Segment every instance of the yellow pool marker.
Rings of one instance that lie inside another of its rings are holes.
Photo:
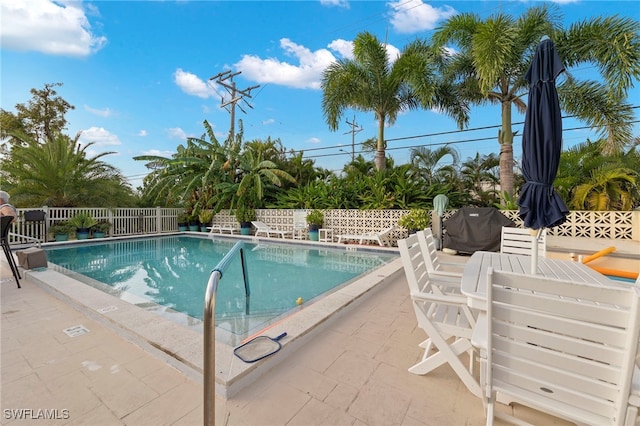
[[[296,300],[296,304],[298,305],[302,305],[304,302],[303,298],[301,297],[300,297]]]

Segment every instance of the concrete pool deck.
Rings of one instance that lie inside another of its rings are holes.
[[[27,274],[18,290],[4,258],[0,261],[1,331],[1,391],[2,424],[137,425],[202,425],[202,376],[189,366],[182,365],[162,351],[123,330],[97,312],[93,313],[43,286]],[[406,371],[423,355],[418,345],[425,335],[417,326],[404,274],[397,274],[324,324],[322,328],[302,345],[286,355],[286,359],[228,399],[216,398],[216,424],[243,425],[485,425],[485,418],[481,400],[470,394],[447,364],[426,376],[416,376]],[[535,424],[570,424],[516,404],[515,407],[499,407]],[[34,419],[46,409],[53,420]],[[464,257],[452,256],[450,260],[465,261]],[[29,419],[19,421],[18,414]]]

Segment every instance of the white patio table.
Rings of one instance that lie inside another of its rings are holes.
[[[479,310],[480,314],[476,323],[471,340],[473,345],[480,351],[481,363],[484,358],[483,352],[486,348],[486,291],[487,271],[490,266],[498,270],[527,274],[531,274],[531,256],[507,254],[493,252],[477,251],[469,259],[464,268],[461,284],[461,293],[466,296],[468,306]],[[627,286],[629,285],[611,279],[580,262],[546,258],[538,258],[537,273],[541,276],[607,286]],[[632,392],[629,403],[635,407],[640,407],[640,369],[636,367],[633,378]],[[507,399],[499,393],[497,397],[498,402],[508,405],[513,400]],[[480,385],[484,388],[485,384],[484,371],[485,367],[481,367]],[[637,359],[640,360],[640,352]]]
[[[527,274],[531,274],[531,256],[507,254],[493,252],[477,251],[469,259],[464,268],[461,284],[461,291],[467,298],[467,304],[471,307],[486,312],[486,287],[487,271],[490,266],[497,270]],[[603,285],[623,285],[603,275],[580,262],[566,260],[552,259],[542,257],[538,259],[537,274],[544,277],[561,279]]]

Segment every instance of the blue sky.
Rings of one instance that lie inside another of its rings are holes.
[[[398,51],[417,37],[425,38],[448,17],[455,13],[474,12],[484,17],[500,11],[516,17],[539,1],[435,1],[413,0],[370,1],[325,0],[315,1],[100,1],[0,0],[0,107],[13,112],[15,104],[29,101],[31,88],[43,89],[45,83],[64,83],[56,91],[76,108],[67,114],[69,135],[82,131],[81,142],[93,141],[92,152],[116,151],[102,159],[119,168],[134,187],[140,186],[147,169],[131,157],[147,154],[170,156],[187,137],[203,135],[202,121],[209,120],[220,140],[225,140],[230,124],[230,113],[219,105],[230,98],[224,88],[212,83],[209,78],[223,71],[242,72],[233,79],[240,90],[259,85],[240,103],[246,114],[236,108],[236,118],[244,121],[244,140],[279,138],[287,149],[302,150],[320,166],[339,171],[351,157],[352,128],[345,121],[356,122],[360,130],[354,138],[356,144],[376,135],[374,115],[347,110],[338,131],[330,131],[322,115],[320,82],[322,72],[330,62],[350,55],[352,39],[365,30],[388,42],[390,52]],[[474,141],[455,144],[462,158],[498,151],[497,127],[455,134],[455,122],[438,112],[421,110],[401,114],[394,125],[387,128],[388,152],[400,164],[408,161],[409,147],[466,140]],[[638,1],[602,1],[566,0],[554,2],[564,16],[565,25],[599,16],[617,14],[640,20]],[[499,106],[472,109],[469,129],[496,126],[501,122]],[[564,148],[585,140],[591,130],[564,130]],[[588,78],[594,71],[587,67],[570,70],[577,78]],[[640,104],[640,92],[637,87],[629,94],[632,105]],[[564,120],[565,129],[585,126],[575,120]],[[515,157],[521,156],[520,138],[514,142]],[[514,123],[525,118],[514,113]]]

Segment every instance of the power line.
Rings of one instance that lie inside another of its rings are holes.
[[[489,137],[469,139],[455,141],[439,142],[428,143],[388,148],[385,150],[391,151],[418,148],[423,147],[464,144],[474,142],[478,142],[492,140],[497,140],[496,136],[489,136]],[[435,135],[442,135],[456,133],[461,133],[468,130],[463,130],[461,131],[454,131],[435,133],[431,135],[422,135],[391,139],[387,140],[404,140]],[[329,154],[322,154],[307,156],[305,158],[318,158],[344,155],[341,153],[331,153]],[[563,129],[563,132],[579,130],[590,129],[594,126],[583,126],[581,127],[576,127]],[[475,129],[479,130],[502,127],[500,124],[495,126],[488,126],[480,128]],[[632,124],[639,123],[640,120],[630,122]],[[522,124],[525,122],[520,122],[518,123],[514,123],[514,125]],[[322,149],[330,149],[328,148],[318,148],[315,150]],[[365,151],[358,151],[359,154]],[[331,147],[334,149],[337,147]]]

